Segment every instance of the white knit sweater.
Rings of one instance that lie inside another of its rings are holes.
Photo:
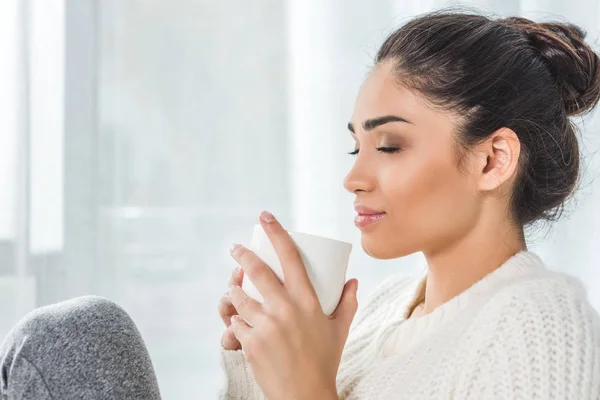
[[[546,269],[538,256],[529,252],[521,252],[461,294],[422,317],[404,319],[407,308],[416,294],[418,280],[395,276],[387,279],[360,308],[352,326],[341,362],[337,380],[338,395],[342,399],[485,399],[600,400],[600,318],[588,302],[582,285],[573,278]],[[223,351],[222,360],[228,381],[221,397],[227,399],[260,399],[264,398],[241,351]]]

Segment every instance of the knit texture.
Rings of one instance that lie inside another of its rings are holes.
[[[0,400],[160,400],[161,396],[151,360],[141,335],[133,321],[121,307],[106,299],[95,296],[85,296],[38,308],[25,316],[9,333],[0,349]]]
[[[422,317],[405,319],[407,309],[416,295],[420,280],[397,276],[389,277],[359,309],[343,353],[337,380],[339,399],[487,399],[600,400],[600,319],[587,300],[583,286],[574,278],[546,269],[538,256],[529,252],[521,252],[508,260],[500,267],[459,295]],[[221,395],[226,399],[264,399],[242,352],[222,350],[222,361],[228,381]]]

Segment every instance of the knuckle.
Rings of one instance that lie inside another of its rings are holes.
[[[232,276],[230,278],[228,282],[228,286],[232,286],[230,285],[234,284],[235,280],[235,277],[233,273]]]
[[[231,282],[231,284],[240,285],[242,284],[243,279],[242,275],[238,275],[240,276],[236,276],[232,277]]]
[[[281,317],[282,325],[289,328],[290,329],[294,329],[298,327],[299,325],[299,321],[296,317],[296,316],[290,313],[286,313],[288,314],[285,314]]]
[[[219,314],[222,316],[226,316],[231,313],[231,309],[232,305],[230,299],[226,297],[223,297],[219,302],[217,309]]]
[[[285,303],[280,306],[278,314],[281,320],[285,323],[290,321],[294,319],[295,315],[295,311],[293,306],[289,304]]]
[[[281,337],[285,334],[284,329],[287,323],[284,319],[270,317],[265,320],[261,327],[261,332],[260,339],[263,345],[268,345],[269,341],[275,338]],[[289,326],[293,326],[290,322]]]
[[[223,302],[220,302],[217,308],[218,314],[221,316],[225,316],[226,312],[226,311],[222,303]]]
[[[265,319],[262,328],[264,332],[267,336],[274,334],[278,331],[278,325],[276,321],[272,318],[270,317]]]
[[[230,331],[226,330],[225,330],[221,337],[221,345],[226,349],[231,346],[231,339],[229,334],[227,333]]]
[[[235,350],[240,348],[240,344],[239,343],[231,331],[227,331],[223,334],[221,343],[222,347],[226,350]]]
[[[239,260],[243,261],[245,260],[250,256],[251,252],[247,248],[243,247],[241,247],[238,251],[238,256]]]
[[[255,278],[259,278],[259,279],[265,276],[268,272],[268,270],[265,264],[264,264],[259,260],[251,260],[248,264],[247,271],[248,269],[248,274],[253,276]]]
[[[252,301],[251,297],[245,296],[241,298],[236,308],[239,309],[245,309],[251,305]]]
[[[224,296],[222,296],[218,304],[218,309],[221,310],[225,310],[230,303],[229,299]]]
[[[250,275],[254,276],[261,275],[268,271],[268,267],[262,262],[263,261],[251,251],[247,249],[243,249],[240,258],[241,264],[245,265],[244,270]]]
[[[254,262],[253,265],[254,276],[261,278],[266,276],[269,272],[266,266],[263,264],[259,262]]]

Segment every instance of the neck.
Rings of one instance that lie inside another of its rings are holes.
[[[527,249],[522,229],[516,228],[507,221],[488,221],[488,224],[481,223],[464,236],[440,250],[425,253],[428,268],[422,313],[427,314],[461,293],[503,264],[507,260],[518,252]]]

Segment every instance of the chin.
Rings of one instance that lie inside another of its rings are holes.
[[[386,260],[403,257],[411,254],[415,252],[410,250],[401,244],[386,240],[382,240],[368,234],[362,234],[361,239],[361,245],[366,254],[376,259]]]

